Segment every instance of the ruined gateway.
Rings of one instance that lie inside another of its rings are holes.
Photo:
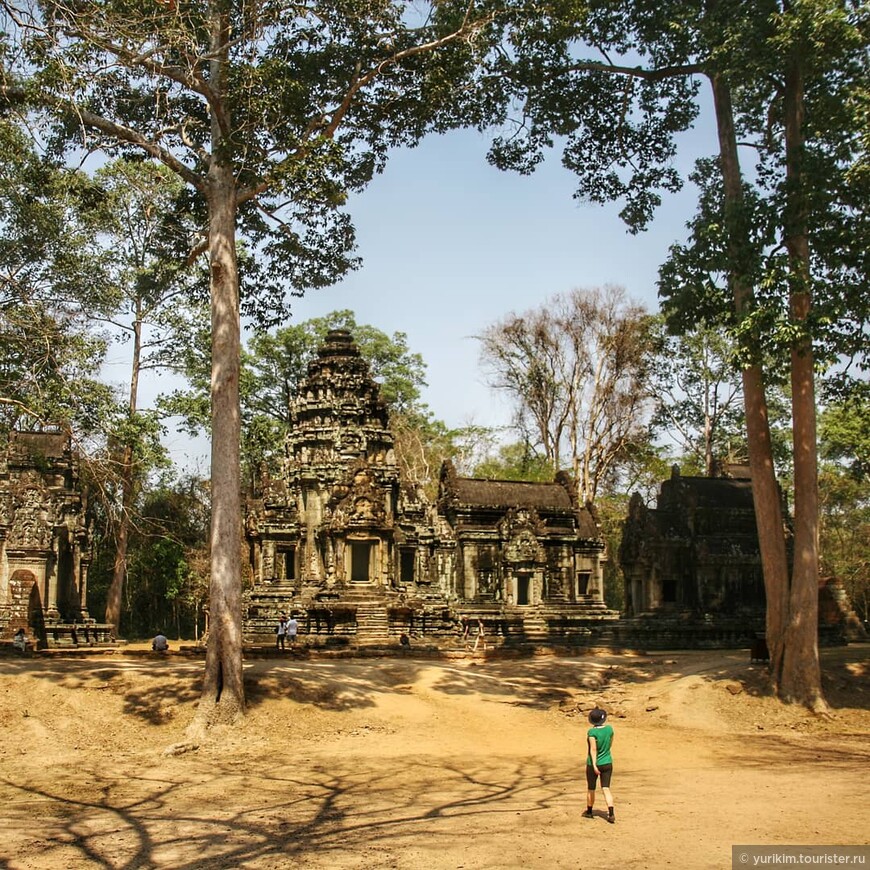
[[[29,432],[12,431],[6,452],[0,459],[0,638],[10,638],[19,627],[42,646],[74,646],[106,643],[111,640],[111,626],[94,622],[87,610],[88,573],[90,561],[90,540],[86,508],[80,491],[77,465],[68,434],[59,431]]]
[[[747,466],[727,465],[714,477],[683,476],[677,466],[673,466],[671,478],[662,483],[655,508],[647,508],[638,493],[631,497],[619,557],[625,578],[625,612],[628,617],[646,613],[691,612],[764,621],[765,593],[750,474]],[[784,517],[789,515],[781,495]]]
[[[261,497],[249,500],[245,529],[250,546],[253,586],[245,595],[245,641],[259,643],[274,640],[274,627],[281,612],[298,615],[301,639],[310,643],[396,643],[403,633],[419,644],[455,638],[461,617],[483,621],[489,642],[505,644],[542,640],[582,643],[598,639],[619,616],[604,605],[602,574],[605,545],[590,509],[577,504],[574,487],[564,474],[550,484],[460,478],[449,461],[442,466],[437,503],[401,481],[386,406],[349,332],[333,329],[309,366],[306,378],[291,405],[291,428],[280,479],[264,481]]]

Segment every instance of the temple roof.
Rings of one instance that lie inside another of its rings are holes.
[[[9,453],[19,457],[35,457],[39,456],[54,459],[63,457],[70,447],[70,437],[67,432],[59,431],[18,431],[14,430],[9,433]]]
[[[553,482],[549,483],[468,478],[456,475],[452,464],[448,461],[442,466],[441,485],[441,499],[459,509],[494,509],[501,511],[526,508],[536,510],[539,514],[555,514],[571,518],[567,524],[581,538],[589,540],[600,539],[600,531],[590,510],[586,508],[576,509],[566,482]]]
[[[454,494],[461,503],[472,506],[529,507],[566,511],[572,511],[571,499],[567,491],[561,484],[515,481],[492,480],[456,477],[454,487]]]
[[[753,510],[752,482],[748,479],[713,478],[703,477],[680,477],[663,482],[658,501],[659,508],[680,504],[688,497],[696,507],[707,507],[717,509],[738,509]]]

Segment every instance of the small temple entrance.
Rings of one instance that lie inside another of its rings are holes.
[[[351,565],[350,578],[352,582],[370,582],[371,578],[371,567],[373,542],[369,541],[350,541],[351,561]]]
[[[531,577],[530,573],[522,573],[517,575],[516,586],[517,584],[516,605],[528,605],[531,603],[530,599]]]

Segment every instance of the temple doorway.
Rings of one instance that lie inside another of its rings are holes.
[[[528,574],[519,574],[517,577],[517,596],[516,601],[518,605],[530,605],[530,590],[531,576]]]
[[[368,541],[355,541],[350,544],[351,554],[351,582],[370,582],[370,572],[372,543]]]

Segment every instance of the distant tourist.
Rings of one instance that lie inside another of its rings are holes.
[[[402,633],[400,637],[400,643],[403,654],[410,651],[410,636],[406,633]]]
[[[24,627],[19,629],[13,637],[13,645],[16,650],[22,654],[26,652],[27,639]]]
[[[287,634],[288,625],[286,616],[283,612],[280,616],[278,624],[276,628],[276,650],[284,650]]]
[[[169,648],[168,638],[161,632],[155,636],[152,642],[152,650],[163,653],[168,652]]]
[[[598,778],[600,778],[602,790],[608,810],[607,821],[611,824],[615,824],[614,807],[610,786],[612,773],[612,760],[611,749],[615,733],[611,725],[606,724],[607,714],[605,710],[596,707],[589,714],[589,722],[592,727],[587,731],[587,764],[586,768],[587,788],[587,810],[581,815],[590,819],[594,818],[593,809]]]
[[[471,627],[469,617],[463,614],[460,619],[461,635],[466,649],[468,648],[469,642],[469,636]]]
[[[472,651],[476,651],[481,644],[484,652],[487,648],[485,637],[485,626],[482,618],[477,618],[477,634]]]
[[[298,632],[298,628],[299,624],[295,614],[291,614],[291,617],[287,620],[286,627],[286,635],[290,642],[291,646],[295,644]]]

